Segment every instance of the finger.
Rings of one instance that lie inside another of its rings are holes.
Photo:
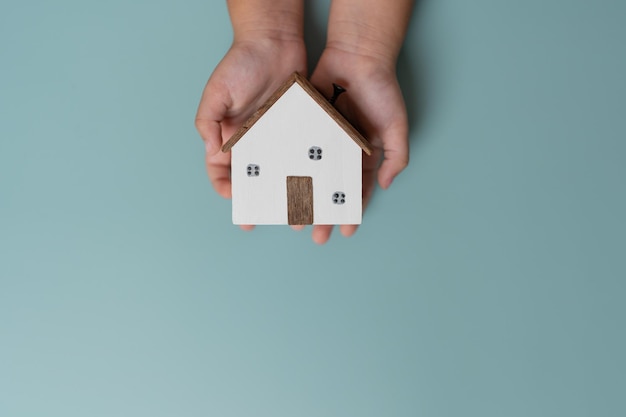
[[[218,153],[221,147],[223,139],[221,122],[225,119],[228,110],[232,105],[232,99],[228,93],[227,89],[219,82],[211,78],[207,83],[201,98],[196,115],[195,124],[197,130],[205,143],[206,152],[210,155],[214,155]]]
[[[232,197],[232,189],[230,175],[230,154],[225,154],[220,152],[216,155],[205,154],[205,158],[207,173],[212,185],[218,194],[224,198],[228,199]]]
[[[305,227],[305,225],[292,225],[289,227],[295,231],[302,231]]]
[[[341,225],[340,228],[340,233],[345,237],[350,237],[355,234],[358,228],[358,225]]]
[[[240,228],[244,231],[251,231],[256,227],[253,225],[240,225]]]
[[[321,245],[326,243],[329,239],[333,229],[333,225],[318,225],[313,227],[312,238],[315,243]]]
[[[232,101],[224,87],[220,88],[220,83],[211,78],[207,83],[198,107],[195,122],[196,127],[205,144],[206,151],[205,156],[206,167],[208,176],[214,188],[218,194],[225,198],[231,198],[232,194],[230,176],[230,154],[225,154],[221,153],[221,148],[223,139],[222,134],[222,123]]]
[[[409,158],[408,127],[408,123],[405,116],[401,115],[398,120],[393,123],[390,127],[383,132],[382,137],[384,157],[383,161],[378,172],[378,182],[383,189],[387,189],[391,184],[396,176],[408,166]]]
[[[211,156],[216,154],[220,151],[222,144],[222,132],[221,125],[218,121],[205,119],[197,119],[195,121],[196,128],[204,142],[206,153]]]

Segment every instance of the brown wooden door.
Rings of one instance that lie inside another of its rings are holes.
[[[313,196],[312,177],[287,176],[287,183],[288,217],[288,225],[304,225],[313,224]]]

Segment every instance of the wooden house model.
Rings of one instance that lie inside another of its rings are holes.
[[[372,147],[306,78],[295,72],[267,101],[222,147],[223,152],[231,152],[232,218],[234,224],[288,224],[292,225],[315,224],[360,224],[362,216],[362,151],[371,155]]]

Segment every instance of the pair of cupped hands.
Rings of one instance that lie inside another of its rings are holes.
[[[374,55],[370,56],[339,45],[327,45],[310,77],[311,83],[329,98],[332,93],[332,83],[338,83],[349,91],[337,101],[336,107],[369,141],[374,149],[371,156],[363,155],[363,208],[367,206],[377,182],[383,189],[387,189],[395,178],[408,164],[408,129],[407,114],[401,91],[397,80],[395,63]],[[307,76],[306,48],[303,40],[259,39],[235,41],[210,77],[203,93],[196,117],[196,126],[205,144],[206,153],[205,157],[207,173],[216,192],[224,198],[231,198],[231,183],[230,176],[231,154],[221,152],[221,147],[235,132],[294,71]],[[312,240],[320,245],[327,242],[333,230],[333,225],[314,225],[312,232]],[[356,232],[358,225],[340,225],[340,233],[348,238]],[[254,225],[240,226],[245,230],[252,230]],[[301,230],[305,226],[291,226],[296,230]]]

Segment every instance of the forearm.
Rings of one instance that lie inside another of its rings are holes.
[[[339,49],[347,52],[378,59],[383,63],[395,66],[400,49],[404,40],[411,15],[414,0],[332,0],[328,26],[327,47]]]
[[[227,2],[234,33],[234,42],[266,38],[289,41],[293,40],[300,41],[303,37],[303,0],[228,0]]]

